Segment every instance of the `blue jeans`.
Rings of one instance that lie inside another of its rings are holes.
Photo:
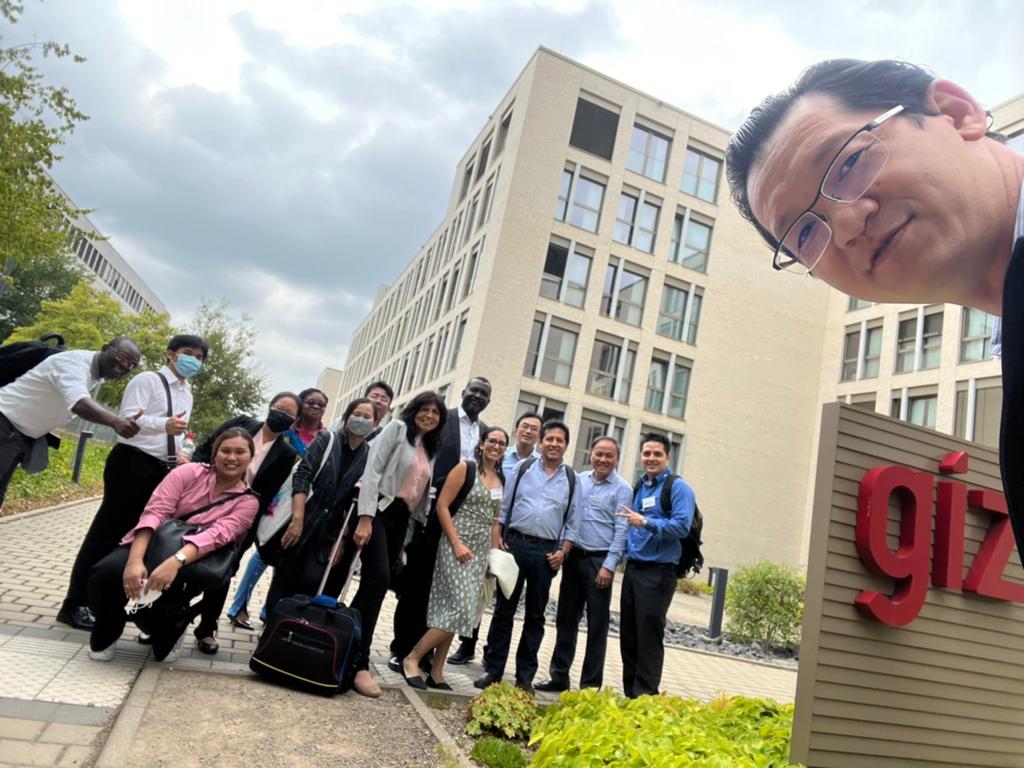
[[[248,602],[256,585],[267,567],[256,550],[254,549],[242,578],[238,585],[234,600],[228,611],[228,617],[235,617],[241,611],[248,613]],[[265,620],[265,610],[261,608],[260,619]]]

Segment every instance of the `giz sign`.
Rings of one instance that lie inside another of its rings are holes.
[[[1004,494],[995,491],[967,488],[965,484],[949,480],[938,480],[936,489],[932,475],[905,467],[892,465],[873,468],[867,472],[860,483],[855,534],[856,547],[861,559],[870,570],[894,580],[894,591],[890,596],[873,590],[864,590],[855,599],[856,607],[867,616],[894,627],[905,626],[918,616],[925,602],[930,582],[931,586],[972,593],[1000,600],[1024,603],[1024,585],[1004,580],[1003,572],[1015,547]],[[966,511],[968,507],[984,510],[992,515],[992,522],[967,572],[963,578]],[[901,510],[899,541],[896,551],[890,549],[887,539],[890,497],[898,497]],[[939,464],[940,473],[947,475],[963,474],[967,471],[969,458],[966,452],[955,452],[947,455]],[[930,559],[933,509],[934,497],[934,555]]]

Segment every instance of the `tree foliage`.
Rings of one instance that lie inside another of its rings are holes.
[[[77,123],[89,119],[78,108],[67,88],[48,84],[34,63],[34,56],[66,58],[81,62],[82,58],[72,54],[68,46],[51,41],[8,45],[8,37],[0,26],[0,268],[7,274],[38,259],[64,254],[76,234],[67,227],[80,213],[55,185],[47,172],[59,158],[58,150]],[[23,6],[12,0],[0,0],[0,13],[10,30],[16,22]]]
[[[0,341],[6,339],[16,328],[33,324],[44,300],[56,300],[66,297],[78,282],[85,279],[86,274],[83,268],[74,260],[61,254],[42,254],[15,268],[0,297]]]

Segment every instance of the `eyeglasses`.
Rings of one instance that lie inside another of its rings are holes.
[[[132,358],[126,354],[122,353],[114,352],[112,356],[118,370],[125,374],[129,373],[139,365],[139,360]]]
[[[503,441],[499,439],[491,438],[486,438],[484,441],[485,444],[491,446],[503,448],[503,449],[507,447],[507,442]]]
[[[798,274],[808,274],[818,265],[833,237],[833,229],[822,215],[812,210],[822,196],[836,203],[852,203],[864,195],[880,174],[889,157],[889,150],[881,139],[871,131],[906,109],[899,104],[856,131],[840,148],[833,158],[811,203],[784,232],[773,254],[773,267],[777,270],[785,270]]]
[[[316,409],[323,409],[327,406],[325,402],[308,400],[304,402],[305,406]]]

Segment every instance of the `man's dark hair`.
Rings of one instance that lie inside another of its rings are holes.
[[[444,401],[436,391],[425,391],[415,396],[402,410],[398,418],[406,424],[406,436],[410,445],[414,445],[417,432],[415,421],[416,414],[428,405],[434,405],[439,412],[439,421],[436,428],[423,435],[423,445],[430,459],[435,456],[439,448],[448,412]]]
[[[902,115],[912,116],[920,123],[920,115],[936,115],[927,105],[928,89],[935,78],[926,70],[908,62],[892,60],[866,61],[847,59],[835,59],[821,62],[806,69],[792,86],[785,91],[767,97],[750,114],[729,141],[726,151],[726,171],[732,199],[743,217],[752,222],[767,242],[774,248],[779,244],[776,238],[754,215],[749,201],[748,188],[750,170],[761,154],[765,146],[796,101],[807,94],[820,94],[834,98],[839,104],[850,110],[877,110],[881,113],[898,105],[905,107]]]
[[[284,391],[276,394],[272,397],[269,403],[269,407],[273,407],[278,402],[284,399],[289,399],[293,400],[296,406],[297,413],[301,414],[302,402],[299,396],[289,391]]]
[[[466,388],[468,388],[471,383],[475,381],[485,384],[490,388],[492,388],[492,384],[485,376],[471,376],[463,390],[464,392]]]
[[[528,418],[532,418],[537,420],[543,424],[543,420],[540,414],[533,412],[527,412],[522,414],[516,419],[515,424],[515,428],[518,429],[523,420]]]
[[[540,432],[540,437],[542,440],[547,433],[555,428],[563,431],[565,438],[567,444],[570,440],[570,431],[567,424],[558,420],[549,420],[542,425]]]
[[[596,447],[598,443],[605,442],[609,442],[614,445],[617,453],[621,455],[621,447],[617,439],[609,435],[603,435],[593,440],[590,446],[591,451]]]
[[[189,334],[178,334],[171,338],[167,346],[167,350],[173,352],[185,347],[197,348],[202,350],[204,362],[209,356],[209,346],[201,336]]]
[[[663,446],[663,447],[667,456],[671,454],[671,444],[668,438],[663,434],[655,432],[648,432],[643,435],[641,439],[641,449],[644,444],[650,442],[656,442]]]
[[[394,400],[394,392],[391,386],[383,381],[375,381],[367,386],[364,392],[364,397],[368,396],[373,389],[383,389],[388,396],[390,400]]]

